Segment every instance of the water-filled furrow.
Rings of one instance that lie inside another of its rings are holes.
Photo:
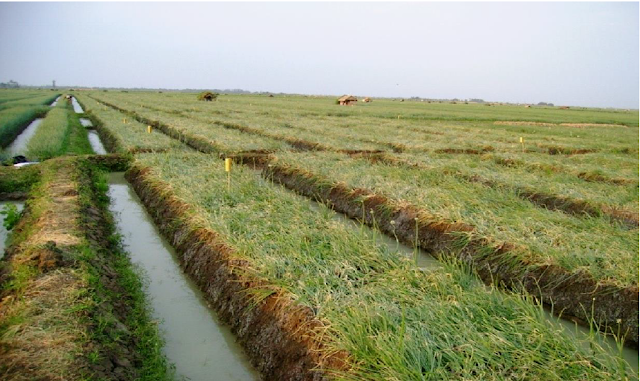
[[[95,130],[88,130],[88,139],[92,148],[95,153],[99,155],[103,155],[107,153],[106,149],[105,148],[102,143],[98,134]]]
[[[25,155],[27,149],[27,145],[29,141],[33,136],[39,126],[43,120],[42,118],[38,118],[31,122],[23,132],[14,139],[14,140],[5,150],[10,156]]]
[[[82,126],[87,127],[92,127],[93,125],[91,121],[91,120],[84,118],[79,118],[79,120]]]
[[[221,324],[213,311],[209,309],[201,293],[189,278],[182,273],[173,248],[163,239],[134,192],[121,173],[110,174],[109,185],[109,195],[112,201],[110,208],[115,218],[118,232],[122,235],[123,243],[130,254],[132,262],[142,268],[149,280],[146,292],[149,298],[154,317],[160,321],[160,329],[166,343],[163,350],[169,361],[175,365],[177,378],[195,380],[256,380],[260,378],[258,373],[253,369],[242,349],[227,326]]]
[[[77,101],[75,97],[71,97],[73,108],[76,113],[84,113],[83,109]]]

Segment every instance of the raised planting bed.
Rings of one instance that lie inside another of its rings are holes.
[[[264,176],[307,196],[315,198],[352,217],[362,219],[390,234],[397,235],[407,242],[418,240],[422,249],[438,253],[445,252],[473,264],[486,283],[503,283],[510,288],[524,287],[564,314],[600,324],[604,331],[626,332],[626,340],[637,344],[638,309],[637,262],[637,231],[626,226],[612,224],[606,219],[585,219],[539,208],[514,194],[457,179],[441,173],[372,163],[365,158],[352,158],[336,155],[297,154],[277,156],[277,160],[265,168]]]
[[[338,379],[410,379],[414,378],[459,379],[507,378],[519,373],[533,378],[600,379],[623,376],[621,364],[598,351],[590,353],[564,334],[556,324],[541,317],[542,308],[526,297],[485,287],[466,266],[455,260],[445,261],[443,268],[426,271],[419,269],[412,260],[376,241],[375,231],[370,234],[347,228],[324,206],[319,207],[260,176],[254,170],[239,166],[233,170],[229,189],[222,163],[202,154],[163,153],[137,155],[136,165],[126,174],[162,231],[177,249],[186,272],[190,273],[223,319],[228,322],[266,378],[281,379],[297,374],[299,379],[331,377]]]
[[[208,124],[177,116],[167,115],[160,115],[143,107],[127,104],[123,106],[108,101],[101,97],[92,96],[99,102],[117,110],[146,125],[150,125],[171,137],[180,141],[201,152],[225,155],[246,151],[272,151],[291,148],[287,143],[261,136],[253,136],[236,130]]]
[[[142,152],[154,152],[172,150],[188,149],[188,147],[179,141],[171,138],[160,132],[153,129],[149,132],[148,125],[139,122],[128,115],[101,104],[89,97],[82,96],[78,99],[82,106],[85,110],[85,114],[90,118],[102,141],[109,152],[127,152],[131,153]]]
[[[522,198],[544,208],[562,211],[569,214],[589,218],[601,216],[607,216],[612,222],[625,224],[632,228],[638,228],[638,209],[637,188],[631,185],[625,187],[599,183],[586,182],[570,174],[551,172],[539,174],[517,167],[504,167],[487,160],[478,161],[471,158],[445,155],[427,156],[412,154],[400,154],[378,153],[369,155],[361,154],[352,156],[363,157],[371,162],[423,171],[429,171],[447,174],[471,182],[479,183],[489,187],[512,192]]]

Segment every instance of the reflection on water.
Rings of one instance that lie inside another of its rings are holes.
[[[75,97],[72,97],[72,102],[73,108],[76,113],[84,113],[83,109],[77,101]]]
[[[94,152],[97,154],[102,155],[106,154],[107,152],[102,143],[99,136],[95,130],[89,130],[88,133],[88,139]]]
[[[31,122],[23,132],[19,135],[16,138],[5,150],[10,156],[26,155],[28,141],[32,138],[43,119],[39,118]]]

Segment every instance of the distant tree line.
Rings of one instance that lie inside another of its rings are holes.
[[[551,107],[555,105],[553,103],[541,102],[540,102],[536,105],[541,106],[551,106]]]

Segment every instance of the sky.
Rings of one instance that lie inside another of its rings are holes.
[[[472,98],[521,103],[551,102],[557,105],[628,108],[639,108],[639,3],[386,3],[382,2],[322,3],[252,3],[0,3],[0,82],[11,80],[27,85],[49,85],[55,79],[57,84],[75,86],[219,89],[336,95],[349,94],[378,97]]]

